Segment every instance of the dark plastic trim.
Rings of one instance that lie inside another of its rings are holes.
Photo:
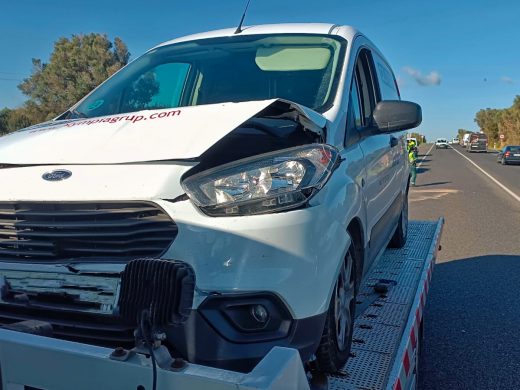
[[[191,362],[235,371],[248,372],[275,346],[290,347],[299,350],[302,360],[307,361],[315,353],[321,338],[326,317],[326,312],[315,316],[301,319],[290,318],[291,325],[284,337],[275,331],[277,339],[268,339],[266,330],[258,332],[256,341],[252,338],[253,332],[241,332],[233,326],[225,316],[211,316],[208,320],[207,311],[203,315],[203,308],[193,310],[185,325],[176,327],[169,327],[166,332],[168,341],[182,356]],[[276,297],[272,304],[275,304],[277,298],[274,294],[268,293],[237,295],[212,296],[200,306],[209,307],[222,307],[221,304],[227,305],[240,304],[258,299],[262,300],[269,296]],[[229,338],[239,338],[240,342],[233,341]],[[283,312],[287,310],[284,306],[279,309]]]

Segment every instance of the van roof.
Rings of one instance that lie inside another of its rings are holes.
[[[251,26],[246,26],[242,27],[243,31],[238,34],[235,34],[236,27],[199,33],[185,36],[164,42],[156,47],[182,42],[201,39],[220,37],[229,37],[235,35],[278,34],[298,33],[303,34],[315,34],[336,35],[344,38],[350,42],[361,32],[350,26],[344,26],[328,23],[288,23],[286,24],[270,24]]]

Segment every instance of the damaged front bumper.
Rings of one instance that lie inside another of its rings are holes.
[[[197,282],[191,317],[187,324],[168,333],[168,338],[181,355],[193,362],[240,370],[249,370],[276,345],[299,349],[301,357],[306,360],[314,353],[322,331],[324,318],[337,269],[338,259],[342,259],[349,244],[349,238],[342,223],[333,214],[340,205],[325,198],[338,193],[333,186],[324,188],[307,208],[281,213],[245,217],[211,218],[198,211],[190,201],[171,202],[163,200],[155,201],[163,210],[173,217],[178,228],[178,235],[171,246],[160,258],[185,262],[195,270]],[[0,322],[4,324],[33,319],[52,323],[54,337],[108,347],[133,347],[135,328],[121,322],[118,315],[120,273],[125,269],[125,263],[92,263],[55,264],[1,263],[0,272],[4,285],[0,301]],[[243,299],[257,298],[259,294],[268,294],[273,298],[266,302],[254,302],[246,304],[262,304],[273,319],[278,309],[284,322],[279,329],[240,330],[241,324],[228,321],[230,314],[219,308],[210,307],[208,302],[219,299],[229,305],[243,304]]]
[[[197,288],[193,309],[197,308],[211,293],[226,294],[247,293],[267,291],[277,295],[284,303],[294,319],[308,318],[327,311],[338,268],[350,243],[350,238],[338,215],[338,209],[344,206],[336,200],[330,201],[326,198],[335,196],[335,185],[323,189],[307,208],[280,213],[240,217],[216,218],[205,216],[189,201],[169,203],[162,201],[158,202],[175,220],[178,227],[178,235],[170,248],[161,258],[184,261],[194,268],[197,279]]]
[[[77,343],[23,333],[0,329],[0,368],[2,388],[8,390],[31,388],[51,390],[78,390],[109,389],[113,390],[152,389],[152,368],[150,359],[138,354],[134,354],[124,361],[110,359],[112,349]],[[224,390],[255,390],[310,389],[298,352],[293,349],[274,347],[250,373],[240,373],[187,363],[183,368],[170,370],[158,368],[157,377],[157,389],[182,389],[197,390],[201,389]]]

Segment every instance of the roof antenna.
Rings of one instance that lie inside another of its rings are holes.
[[[234,33],[234,34],[238,34],[242,32],[242,25],[244,21],[245,16],[249,6],[251,0],[248,0],[244,11],[241,18],[240,22],[237,28]]]

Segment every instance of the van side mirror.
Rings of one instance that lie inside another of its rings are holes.
[[[373,112],[372,117],[372,127],[373,127],[381,132],[388,133],[410,129],[419,126],[422,121],[422,112],[421,107],[417,104],[412,102],[395,100],[386,100],[378,103]]]

